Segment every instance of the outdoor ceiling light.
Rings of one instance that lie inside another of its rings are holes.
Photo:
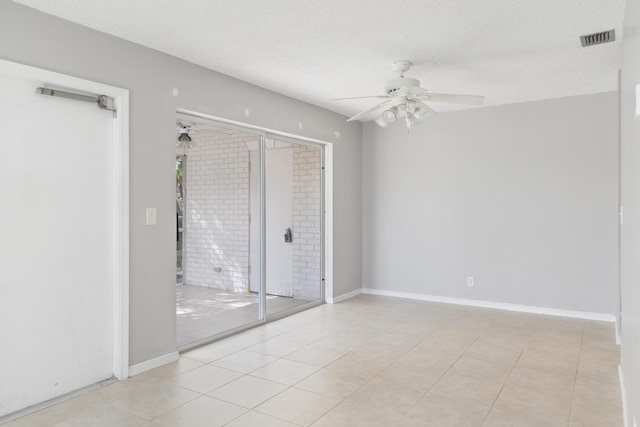
[[[184,129],[180,131],[180,135],[178,137],[178,141],[181,142],[191,142],[192,140],[193,139],[189,136],[188,131],[187,129]]]

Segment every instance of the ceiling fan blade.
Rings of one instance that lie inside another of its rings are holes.
[[[388,98],[388,96],[384,95],[377,95],[373,96],[365,96],[355,97],[339,98],[331,99],[335,101],[340,100],[347,100],[358,99],[377,98]]]
[[[484,96],[472,95],[444,94],[428,92],[425,91],[416,93],[414,96],[424,101],[439,102],[452,103],[474,105],[482,105],[484,100]]]
[[[353,121],[365,115],[375,111],[379,109],[389,103],[393,101],[393,99],[387,99],[387,100],[383,102],[356,115],[348,119],[347,121]]]

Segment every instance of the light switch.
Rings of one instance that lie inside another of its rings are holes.
[[[157,223],[157,208],[146,208],[146,225],[156,225]]]

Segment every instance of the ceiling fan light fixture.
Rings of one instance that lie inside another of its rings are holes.
[[[396,107],[391,107],[393,108],[384,111],[382,115],[382,120],[387,123],[389,124],[393,123],[397,120],[398,114],[397,115],[398,108]]]
[[[389,124],[382,118],[384,117],[380,117],[375,120],[375,122],[376,124],[383,128],[387,128]]]
[[[413,117],[419,121],[421,121],[425,119],[430,115],[430,111],[426,109],[421,107],[418,107],[414,109],[413,113]]]

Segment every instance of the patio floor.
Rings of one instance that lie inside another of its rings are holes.
[[[176,291],[177,303],[176,307],[177,325],[177,346],[180,347],[195,341],[206,338],[253,321],[258,320],[258,294],[252,293],[238,293],[197,286],[185,285],[176,285]],[[307,303],[307,301],[286,297],[267,295],[267,313],[274,313],[285,310]]]

